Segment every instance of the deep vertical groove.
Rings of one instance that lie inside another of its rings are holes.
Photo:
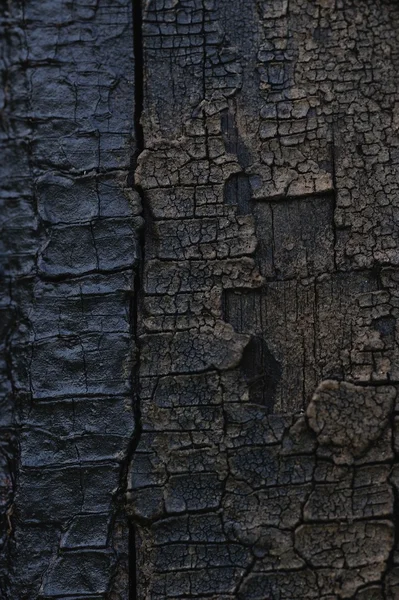
[[[143,50],[142,15],[142,11],[141,0],[132,0],[133,24],[133,45],[135,64],[135,97],[134,118],[135,140],[138,153],[140,153],[144,148],[144,139],[143,128],[141,122],[141,117],[143,109],[144,92],[143,87],[143,73],[144,69]]]
[[[332,136],[331,143],[331,152],[332,174],[332,186],[333,190],[332,197],[332,222],[333,244],[333,256],[334,270],[337,271],[338,269],[337,255],[338,245],[337,228],[335,220],[336,216],[337,208],[337,173],[336,169],[337,159],[336,152],[337,154],[337,148],[335,138],[335,123],[333,121],[331,131]]]
[[[141,189],[136,185],[135,174],[138,157],[144,148],[144,137],[141,119],[143,108],[143,47],[142,24],[142,9],[141,0],[132,0],[133,38],[133,48],[135,63],[134,88],[135,92],[134,101],[134,129],[136,149],[132,157],[129,179],[129,183],[140,195],[142,206],[144,211],[144,199]],[[135,273],[133,294],[130,311],[131,333],[135,343],[136,358],[132,374],[133,409],[135,425],[134,433],[128,451],[128,465],[130,465],[140,440],[142,428],[141,419],[139,369],[140,371],[140,357],[139,322],[138,316],[139,312],[139,305],[142,292],[142,276],[145,248],[145,232],[144,226],[140,232],[139,243],[139,263]],[[138,600],[137,559],[136,536],[135,524],[131,523],[129,529],[129,600]]]
[[[396,450],[395,437],[396,424],[395,423],[395,407],[393,407],[390,417],[391,439],[391,447],[393,456],[390,471],[390,475],[388,480],[392,490],[393,498],[393,502],[392,523],[394,530],[394,537],[393,544],[386,563],[385,570],[381,577],[382,589],[382,594],[384,599],[388,600],[387,591],[388,579],[388,575],[394,572],[395,566],[395,557],[397,550],[399,547],[399,493],[392,478],[394,475],[394,468],[398,461],[398,455]]]
[[[129,528],[129,540],[128,544],[129,560],[129,600],[138,600],[137,585],[137,571],[136,564],[137,560],[136,551],[136,534],[135,529],[132,524]]]

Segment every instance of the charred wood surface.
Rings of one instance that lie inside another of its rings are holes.
[[[399,244],[399,6],[395,0],[132,0],[28,0],[10,0],[0,6],[2,90],[0,120],[2,229],[0,405],[0,597],[5,600],[300,600],[394,600],[399,598],[398,510]]]

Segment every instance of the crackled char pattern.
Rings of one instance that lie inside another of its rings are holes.
[[[5,600],[186,600],[190,598],[221,600],[396,600],[399,596],[398,500],[399,486],[398,347],[399,275],[398,267],[399,127],[399,6],[396,0],[153,0],[143,1],[143,77],[135,104],[132,13],[139,14],[130,0],[9,0],[1,3],[1,210],[0,513],[0,597]],[[132,134],[142,95],[144,149],[134,166],[130,165],[142,142]],[[129,549],[126,508],[134,531]]]
[[[95,600],[128,600],[127,524],[122,512],[127,450],[134,431],[131,380],[134,356],[130,311],[134,268],[138,255],[137,233],[141,220],[139,195],[127,187],[127,175],[135,144],[133,137],[134,88],[132,9],[129,0],[5,0],[0,8],[2,92],[1,101],[1,267],[2,355],[0,389],[0,596],[2,600],[66,599]]]
[[[145,220],[145,255],[139,313],[141,437],[129,469],[128,507],[136,530],[138,599],[288,600],[311,599],[393,600],[399,597],[399,564],[395,516],[399,482],[397,421],[395,415],[398,375],[399,254],[398,250],[399,146],[399,6],[396,0],[146,0],[143,9],[144,107],[142,118],[145,146],[135,172],[143,195]]]

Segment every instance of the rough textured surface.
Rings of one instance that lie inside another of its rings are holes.
[[[138,598],[275,600],[396,598],[399,592],[394,513],[397,479],[394,407],[397,390],[397,203],[398,181],[397,91],[399,8],[394,1],[279,0],[250,2],[181,0],[174,2],[147,0],[143,12],[144,100],[142,119],[145,147],[135,172],[145,206],[145,259],[139,315],[141,435],[130,469],[128,502],[137,533]]]
[[[394,387],[362,387],[343,382],[325,380],[317,389],[307,408],[308,423],[312,430],[316,433],[319,444],[323,447],[329,447],[333,452],[333,460],[338,464],[352,463],[354,459],[364,454],[379,438],[389,424],[389,418],[392,413],[396,391]]]
[[[131,3],[125,0],[76,1],[13,0],[1,3],[2,73],[1,123],[2,279],[4,362],[1,367],[1,495],[1,524],[0,597],[5,600],[29,600],[40,598],[128,599],[127,559],[127,523],[122,512],[127,450],[134,431],[131,384],[134,356],[130,302],[134,289],[134,269],[138,256],[138,231],[141,210],[138,195],[126,186],[133,143],[134,76]]]
[[[2,87],[1,106],[2,339],[0,369],[0,597],[6,600],[206,600],[396,600],[399,596],[399,492],[398,325],[399,6],[396,0],[138,0],[9,0],[0,6]]]

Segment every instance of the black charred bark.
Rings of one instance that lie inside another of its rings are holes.
[[[394,600],[399,596],[398,517],[399,252],[398,248],[399,136],[399,7],[395,0],[219,0],[7,0],[0,7],[2,89],[0,99],[1,199],[0,480],[0,600],[299,600]]]
[[[135,108],[132,5],[130,1],[70,2],[11,2],[1,4],[2,48],[2,212],[4,343],[1,411],[2,558],[0,594],[4,600],[63,597],[128,599],[128,527],[124,507],[129,442],[135,430],[131,373],[136,362],[131,310],[136,268],[139,259],[140,199],[128,182],[130,162],[137,149],[133,116]]]

